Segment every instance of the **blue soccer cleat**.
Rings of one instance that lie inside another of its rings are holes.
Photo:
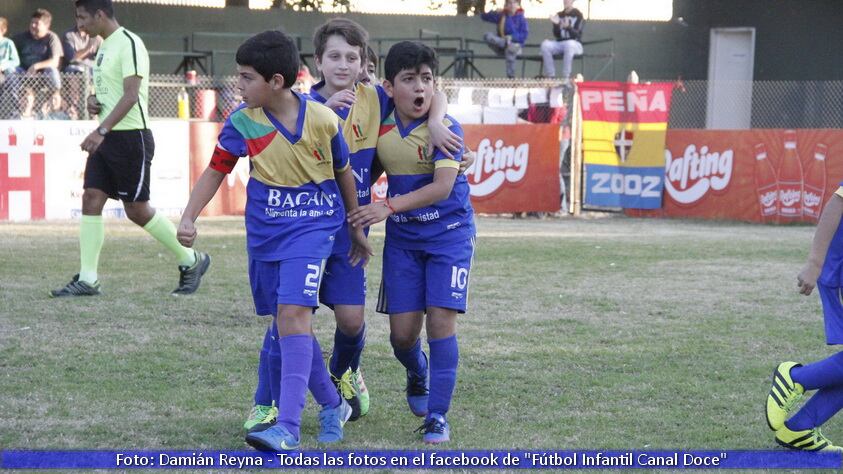
[[[288,429],[282,425],[276,424],[270,428],[263,431],[251,432],[245,437],[245,441],[250,445],[259,451],[274,452],[280,452],[294,450],[300,448],[300,441],[290,433]]]
[[[352,412],[352,407],[340,396],[340,405],[334,408],[324,408],[319,412],[320,430],[317,440],[320,443],[337,443],[343,439],[343,426],[350,419]]]
[[[449,433],[450,432],[448,423],[444,415],[436,413],[431,413],[426,419],[423,425],[416,430],[416,432],[423,432],[423,441],[427,444],[438,444],[450,441]]]

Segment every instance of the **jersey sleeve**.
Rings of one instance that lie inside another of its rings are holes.
[[[435,169],[446,167],[459,168],[459,162],[462,161],[462,156],[464,152],[464,148],[452,154],[455,158],[453,159],[448,158],[439,148],[435,148],[434,154],[432,160],[434,163]],[[451,123],[448,127],[451,132],[457,135],[464,140],[464,133],[459,123],[448,117]]]
[[[843,183],[841,183],[841,186],[836,190],[834,194],[842,198],[843,198]]]
[[[375,86],[378,96],[379,105],[380,111],[380,122],[383,122],[392,112],[394,108],[394,103],[392,99],[387,94],[382,86],[378,84]]]
[[[149,56],[145,45],[137,39],[129,35],[125,44],[125,49],[122,58],[122,77],[125,78],[133,76],[145,77],[149,78]]]
[[[247,154],[247,149],[245,139],[235,127],[231,121],[230,115],[220,132],[217,143],[208,167],[225,174],[230,173],[234,168],[239,158]]]
[[[333,165],[335,170],[342,171],[346,170],[350,166],[349,153],[349,149],[343,135],[342,126],[338,124],[338,130],[331,140],[331,148],[333,160]]]

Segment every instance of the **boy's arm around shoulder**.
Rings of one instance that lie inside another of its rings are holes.
[[[839,226],[843,212],[843,197],[838,190],[825,205],[817,226],[807,262],[796,278],[800,294],[810,295],[816,284],[831,242]]]
[[[441,91],[436,91],[433,97],[429,113],[428,126],[430,137],[430,144],[441,151],[448,159],[454,159],[456,153],[462,150],[463,144],[462,136],[453,133],[448,127],[443,124],[447,110],[447,96]]]

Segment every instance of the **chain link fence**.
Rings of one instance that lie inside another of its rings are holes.
[[[555,123],[570,125],[569,109],[576,88],[556,80],[495,79],[473,80],[441,78],[437,85],[448,97],[449,113],[463,123]],[[725,114],[730,114],[729,106],[734,108],[734,113],[747,115],[750,128],[843,128],[843,81],[757,81],[744,86],[744,98],[727,104]],[[91,76],[86,74],[61,74],[59,83],[47,74],[9,75],[0,77],[0,119],[89,119],[84,100],[93,89]],[[239,103],[235,76],[199,76],[189,82],[180,75],[151,75],[150,80],[148,107],[151,118],[179,118],[179,103],[187,97],[189,118],[216,121],[222,121]],[[669,128],[705,129],[710,90],[708,81],[676,82],[672,100]]]

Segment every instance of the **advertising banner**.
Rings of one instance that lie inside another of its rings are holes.
[[[578,86],[583,122],[583,149],[585,184],[585,205],[644,209],[657,209],[661,207],[661,197],[663,185],[663,154],[673,83],[635,84],[611,82],[584,82]]]
[[[771,223],[814,222],[818,220],[823,204],[839,186],[843,176],[843,141],[843,131],[826,129],[786,130],[776,129],[760,129],[741,131],[668,130],[664,164],[665,186],[663,210],[643,212],[627,211],[631,215],[736,220]]]
[[[80,149],[81,141],[98,125],[93,121],[0,121],[0,220],[77,219],[81,214],[84,171],[88,154]],[[157,146],[150,174],[151,205],[166,215],[173,217],[180,216],[189,194],[187,158],[188,146],[188,125],[185,121],[151,121],[151,127]],[[125,217],[120,201],[108,200],[103,212],[105,216]]]

